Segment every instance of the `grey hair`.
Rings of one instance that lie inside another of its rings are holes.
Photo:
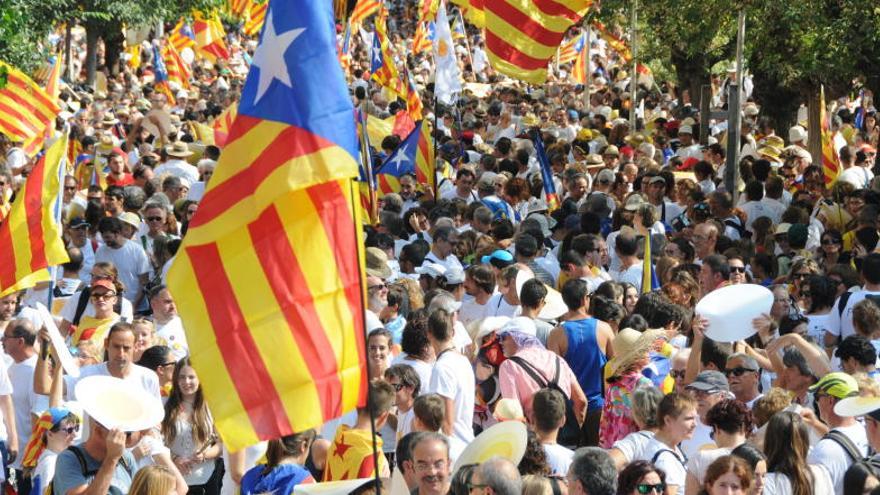
[[[447,460],[449,457],[449,441],[445,436],[435,432],[417,432],[421,434],[411,439],[409,443],[409,454],[410,460],[414,461],[413,454],[418,445],[425,442],[438,442],[442,443],[447,455]]]
[[[451,315],[458,311],[458,304],[453,295],[447,291],[443,290],[438,290],[436,295],[432,298],[428,307],[428,315],[439,309],[443,309]]]
[[[522,479],[516,466],[508,459],[498,456],[493,456],[481,464],[479,468],[480,479],[482,483],[491,487],[494,493],[498,495],[521,495],[522,491]]]
[[[755,370],[760,371],[760,367],[758,363],[753,357],[748,355],[744,353],[736,353],[729,356],[727,360],[728,362],[734,359],[738,359],[742,360],[744,365]]]
[[[583,447],[576,451],[569,469],[571,480],[580,482],[584,491],[590,495],[614,495],[617,490],[617,471],[614,463],[607,451],[597,447]]]
[[[633,392],[632,399],[632,414],[634,418],[646,428],[658,427],[657,416],[658,406],[663,397],[663,392],[656,387],[648,386],[638,388]]]

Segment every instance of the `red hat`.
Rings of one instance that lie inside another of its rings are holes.
[[[91,283],[91,288],[93,289],[97,287],[102,287],[112,291],[116,291],[116,288],[111,279],[105,278],[94,278]]]

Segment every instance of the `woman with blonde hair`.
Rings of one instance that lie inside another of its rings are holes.
[[[825,467],[807,464],[807,456],[810,445],[808,427],[799,415],[793,412],[784,411],[774,415],[769,421],[765,438],[764,451],[767,457],[768,473],[765,478],[764,495],[826,495],[835,491],[829,474]]]
[[[155,327],[152,321],[139,317],[133,320],[131,324],[135,335],[134,356],[133,361],[136,362],[140,360],[145,350],[156,344],[156,338]]]
[[[529,474],[522,477],[522,495],[553,495],[553,488],[549,479],[545,476]]]
[[[138,470],[132,481],[129,491],[129,495],[168,495],[176,492],[176,478],[170,469],[160,465],[150,465]]]

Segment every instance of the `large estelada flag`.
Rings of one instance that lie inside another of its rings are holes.
[[[0,61],[0,133],[6,134],[12,141],[26,143],[38,138],[46,132],[47,127],[54,124],[54,120],[60,111],[57,100],[48,93],[21,71],[5,63]]]
[[[37,162],[12,204],[8,215],[0,224],[0,294],[5,295],[13,291],[29,287],[51,266],[61,265],[69,260],[61,234],[59,220],[52,211],[60,192],[61,179],[63,175],[62,166],[67,152],[67,140],[66,135],[54,142]]]
[[[548,65],[555,55],[567,30],[581,19],[594,0],[494,0],[485,2],[485,35],[487,54],[491,65],[499,72],[508,76],[534,84],[540,84],[546,81]]]
[[[825,184],[832,184],[836,179],[840,172],[840,166],[838,153],[834,148],[834,134],[830,128],[830,124],[828,120],[824,91],[824,85],[820,89],[820,114],[821,160],[822,171]]]
[[[366,402],[366,379],[361,274],[362,245],[358,209],[354,207],[353,180],[358,174],[358,149],[353,108],[337,58],[332,3],[306,0],[271,0],[261,37],[222,156],[168,276],[168,285],[177,298],[194,362],[220,435],[231,450],[317,426]]]

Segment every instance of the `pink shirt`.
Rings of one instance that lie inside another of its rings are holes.
[[[533,395],[541,388],[518,363],[506,360],[499,366],[499,381],[502,397],[515,399],[519,401],[527,418],[531,419],[531,407]],[[576,377],[566,362],[556,354],[541,347],[529,347],[519,351],[515,355],[532,365],[549,383],[555,376],[557,359],[559,363],[559,375],[558,386],[569,399],[572,383],[576,383]]]

